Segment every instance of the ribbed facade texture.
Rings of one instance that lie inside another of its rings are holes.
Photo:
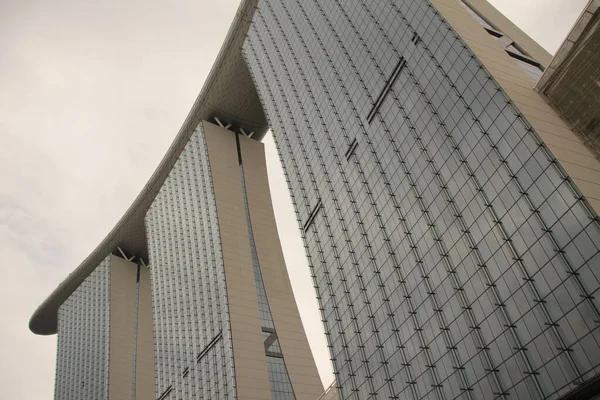
[[[270,238],[275,227],[267,217],[272,215],[266,182],[259,179],[265,168],[263,145],[245,135],[205,121],[201,121],[180,155],[145,217],[151,268],[155,342],[156,378],[156,399],[251,399],[298,400],[316,398],[322,389],[293,299],[282,257],[278,253],[280,245],[272,240],[265,249],[265,228]],[[294,383],[285,361],[291,361]],[[276,314],[271,310],[271,302],[277,303]],[[257,201],[257,191],[266,196]],[[244,169],[245,158],[250,165]],[[251,191],[246,185],[255,185]]]
[[[109,356],[110,282],[110,255],[101,263],[69,297],[59,308],[58,317],[58,333],[55,396],[55,400],[90,399],[108,399]]]
[[[371,1],[260,0],[242,50],[272,130],[295,207],[318,297],[341,399],[483,399],[504,398],[527,399],[556,398],[597,374],[600,365],[598,279],[600,228],[597,215],[526,118],[473,51],[428,0]],[[504,36],[504,32],[486,33],[483,19],[471,35]],[[533,85],[539,74],[525,69],[522,77]],[[500,43],[509,52],[522,51],[510,40]],[[469,12],[455,1],[449,13]]]
[[[157,398],[178,398],[235,399],[233,360],[220,235],[207,150],[202,125],[200,123],[170,173],[145,218],[151,270],[154,320]]]

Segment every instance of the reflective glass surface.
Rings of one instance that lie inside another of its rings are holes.
[[[226,296],[225,282],[216,208],[204,135],[200,124],[178,159],[148,212],[145,219],[150,259],[153,300],[157,397],[171,390],[167,398],[178,399],[235,399],[233,360]]]
[[[58,315],[56,380],[55,389],[55,400],[90,399],[104,400],[108,398],[109,339],[110,279],[110,261],[107,257],[84,281],[68,298],[59,308]]]
[[[289,1],[261,0],[242,50],[270,124],[283,166],[300,226],[304,226],[317,204],[322,206],[303,236],[342,399],[487,399],[502,398],[525,399],[556,398],[596,374],[600,361],[599,306],[595,294],[600,286],[600,227],[596,216],[539,137],[473,53],[427,0],[368,1],[316,0]],[[402,60],[407,62],[395,77]]]

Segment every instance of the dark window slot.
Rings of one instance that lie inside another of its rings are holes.
[[[421,40],[420,36],[415,32],[412,37],[411,40],[412,43],[416,45],[418,45]]]
[[[543,71],[543,68],[540,63],[530,58],[526,57],[522,55],[509,50],[505,50],[511,57],[519,60],[526,63],[538,68]]]
[[[197,358],[197,362],[198,364],[201,360],[208,352],[219,340],[222,336],[222,332],[219,332],[203,350],[198,354]]]
[[[172,391],[173,389],[171,384],[163,393],[158,399],[159,400],[163,400],[167,398]]]
[[[358,145],[357,139],[355,138],[350,144],[348,149],[345,154],[345,157],[348,161],[350,158],[354,153]]]
[[[303,227],[303,231],[306,232],[311,225],[319,211],[321,207],[321,200],[318,200],[317,204],[309,215]]]
[[[404,57],[401,57],[398,63],[387,82],[368,115],[367,120],[369,124],[372,122],[379,109],[392,88],[400,73],[406,64]]]
[[[491,29],[487,27],[484,27],[485,30],[491,35],[497,38],[500,38],[504,36],[504,34],[498,31]]]

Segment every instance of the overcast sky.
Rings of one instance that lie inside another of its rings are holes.
[[[100,242],[126,210],[160,161],[192,105],[216,56],[238,5],[239,0],[0,0],[0,319],[0,377],[1,397],[13,399],[49,399],[53,397],[56,336],[45,337],[32,335],[27,326],[30,315],[47,296]],[[295,294],[323,382],[328,385],[333,379],[317,306],[292,208],[271,136],[265,138],[271,188],[279,230]],[[552,53],[557,49],[587,0],[492,0],[493,4]]]

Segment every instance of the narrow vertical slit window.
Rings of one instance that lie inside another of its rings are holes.
[[[404,68],[406,64],[406,60],[402,56],[399,61],[394,70],[390,76],[381,92],[368,115],[367,118],[368,123],[370,124],[379,110],[393,86],[403,68]]]
[[[322,203],[320,199],[319,199],[316,205],[311,212],[308,217],[303,227],[303,230],[305,233],[312,224],[321,207]]]
[[[352,155],[354,155],[356,149],[358,145],[357,139],[355,138],[350,144],[348,149],[345,154],[345,157],[348,161]]]
[[[163,400],[167,398],[173,390],[172,385],[168,387],[158,399],[159,400]]]

